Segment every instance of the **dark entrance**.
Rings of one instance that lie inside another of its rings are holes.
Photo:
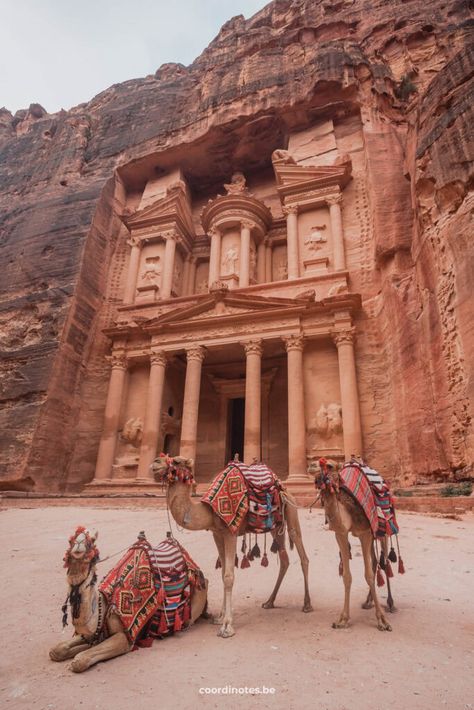
[[[243,462],[244,438],[245,416],[245,398],[236,398],[229,400],[228,408],[228,434],[227,461],[232,460],[237,453],[239,456],[239,460]]]

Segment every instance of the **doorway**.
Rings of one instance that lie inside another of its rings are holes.
[[[227,461],[233,460],[235,454],[239,454],[239,460],[243,462],[244,446],[245,414],[245,398],[234,398],[229,400],[228,405],[227,447],[226,456]]]

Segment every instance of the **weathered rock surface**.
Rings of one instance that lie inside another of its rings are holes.
[[[141,170],[166,148],[169,159],[189,165],[190,179],[202,186],[222,183],[232,169],[260,168],[291,129],[323,116],[346,116],[339,138],[347,141],[358,183],[353,220],[353,241],[349,241],[353,288],[362,294],[364,307],[358,330],[357,360],[366,452],[370,462],[401,482],[472,471],[474,448],[472,413],[474,393],[474,328],[472,220],[473,145],[472,140],[473,68],[472,22],[468,2],[387,2],[372,0],[325,2],[276,0],[250,19],[232,18],[193,65],[166,64],[150,77],[115,85],[86,104],[50,116],[37,103],[13,116],[0,110],[0,244],[2,271],[0,282],[1,477],[32,476],[38,489],[75,490],[92,478],[107,381],[104,359],[108,344],[101,331],[124,286],[110,265],[124,259],[124,229],[118,218],[124,204],[121,179],[140,188]],[[355,149],[348,127],[352,116],[362,124],[363,143]],[[205,173],[192,172],[198,155],[206,156]]]

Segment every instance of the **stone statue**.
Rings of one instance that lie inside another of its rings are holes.
[[[330,403],[327,408],[327,421],[328,435],[330,436],[341,433],[343,429],[342,424],[342,406],[338,403]]]
[[[309,250],[314,251],[321,249],[321,245],[328,240],[323,232],[326,228],[326,225],[317,225],[319,226],[312,227],[310,233],[305,239],[305,243],[308,247]]]
[[[231,178],[231,182],[227,184],[224,184],[227,194],[241,194],[247,192],[245,175],[241,172],[235,172]]]
[[[181,275],[181,269],[179,265],[176,265],[173,275],[172,284],[172,290],[176,293],[178,292],[180,283]]]
[[[142,438],[143,428],[143,423],[142,419],[138,417],[134,418],[132,416],[124,425],[121,434],[121,439],[128,444],[129,444],[136,448],[140,446]]]
[[[326,406],[322,403],[316,415],[316,422],[315,429],[320,436],[326,437],[328,430],[328,414]]]
[[[296,164],[296,162],[292,156],[290,155],[289,151],[281,149],[276,149],[272,154],[272,162],[275,163],[275,162],[287,164]]]
[[[257,254],[255,249],[251,247],[250,252],[250,277],[255,280],[256,279],[257,263]]]
[[[287,279],[288,274],[288,270],[287,261],[283,259],[282,259],[276,268],[278,280],[283,280]]]
[[[223,261],[226,273],[227,274],[231,274],[236,273],[236,263],[238,259],[238,252],[236,247],[233,244],[225,253],[224,259]]]
[[[157,284],[158,281],[161,275],[161,270],[159,267],[160,257],[148,257],[145,263],[145,267],[141,275],[142,281],[148,284]]]

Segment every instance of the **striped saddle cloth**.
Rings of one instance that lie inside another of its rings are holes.
[[[394,504],[388,487],[378,472],[366,465],[353,461],[345,463],[339,474],[340,486],[347,492],[355,498],[362,508],[370,524],[374,537],[381,537],[397,534],[399,530],[395,514]]]
[[[256,463],[249,466],[239,463],[247,486],[249,502],[248,529],[253,532],[267,532],[282,524],[282,517],[281,484],[275,473],[264,463]]]

